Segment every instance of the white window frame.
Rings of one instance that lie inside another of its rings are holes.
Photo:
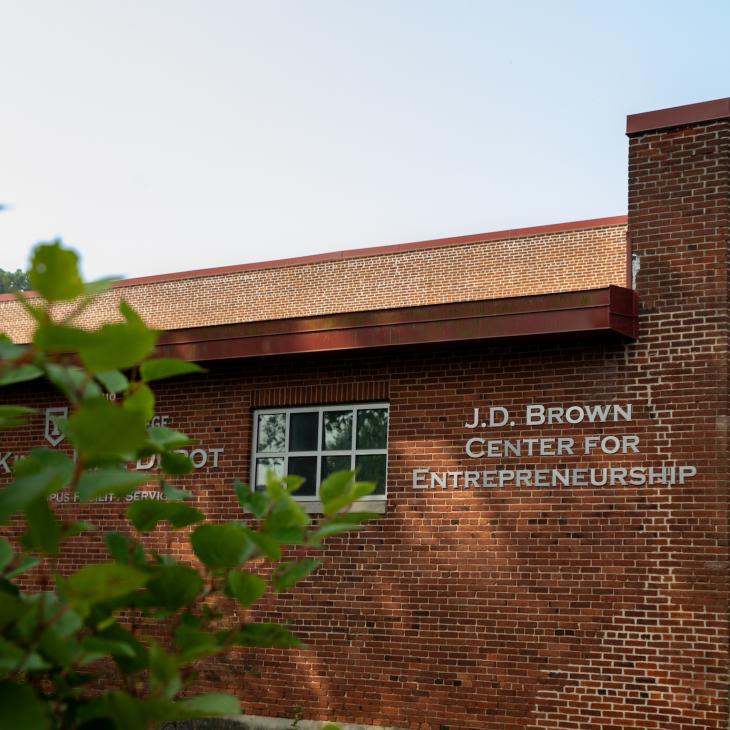
[[[253,411],[253,423],[251,445],[251,453],[250,480],[252,487],[256,489],[256,462],[258,458],[284,458],[284,474],[288,473],[288,462],[290,457],[316,457],[316,491],[314,495],[300,495],[296,492],[291,496],[302,502],[320,503],[319,490],[321,479],[321,470],[322,456],[350,456],[350,469],[354,470],[356,456],[374,454],[384,454],[386,459],[385,493],[365,496],[360,501],[383,501],[387,498],[388,488],[388,455],[390,416],[390,404],[386,402],[365,403],[335,404],[257,409]],[[388,417],[385,447],[380,449],[356,449],[358,410],[387,409]],[[336,411],[349,412],[353,413],[351,450],[325,450],[322,445],[323,413]],[[288,451],[289,439],[290,414],[299,412],[318,412],[317,451]],[[285,443],[283,452],[259,452],[257,448],[259,415],[285,415]]]

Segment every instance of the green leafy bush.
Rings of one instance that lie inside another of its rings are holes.
[[[333,473],[320,488],[325,514],[315,526],[292,496],[303,480],[270,475],[264,492],[237,482],[234,497],[242,508],[241,521],[207,522],[204,514],[189,503],[192,495],[174,486],[170,480],[193,471],[188,457],[177,451],[191,442],[185,434],[163,427],[149,427],[156,401],[150,383],[203,370],[194,363],[153,357],[158,335],[123,301],[118,308],[122,319],[90,331],[75,325],[78,315],[112,284],[110,280],[85,284],[78,272],[78,255],[56,242],[35,248],[29,273],[31,285],[42,298],[17,298],[36,324],[32,344],[20,346],[0,335],[0,386],[47,378],[69,401],[69,418],[56,423],[77,453],[76,461],[61,451],[38,448],[15,463],[12,482],[0,491],[0,525],[22,519],[25,531],[18,547],[0,537],[0,720],[2,727],[35,730],[65,728],[135,730],[158,726],[162,722],[241,713],[238,699],[226,694],[182,695],[202,661],[238,647],[297,647],[300,641],[282,625],[259,623],[225,624],[214,602],[223,595],[247,610],[269,591],[286,591],[318,568],[318,559],[285,559],[291,546],[318,550],[326,537],[354,529],[375,515],[347,511],[354,501],[374,490],[374,485],[356,482],[352,472]],[[62,523],[47,502],[51,494],[68,489],[83,503],[108,495],[123,497],[151,478],[128,469],[128,464],[152,456],[160,456],[159,486],[167,500],[133,502],[126,512],[130,531],[104,534],[109,559],[64,576],[52,574],[51,561],[63,557],[66,540],[94,527],[84,522]],[[146,547],[144,535],[161,527],[187,530],[197,564],[184,564]],[[1,405],[0,430],[18,428],[34,412],[28,407]],[[108,661],[118,674],[114,687],[101,692],[94,684],[94,663]],[[21,589],[17,577],[34,568],[55,588],[36,592]],[[164,628],[169,640],[154,640],[137,627],[154,624]]]

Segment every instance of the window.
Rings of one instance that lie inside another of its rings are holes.
[[[306,479],[295,495],[299,499],[318,500],[319,483],[333,472],[345,469],[358,469],[358,480],[376,482],[376,490],[366,499],[381,498],[386,494],[387,465],[388,403],[367,404],[258,410],[254,412],[254,427],[252,473],[257,487],[264,485],[268,470],[280,475],[298,475]]]

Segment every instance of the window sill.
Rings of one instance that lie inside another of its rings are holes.
[[[379,514],[386,514],[387,498],[383,497],[382,499],[376,499],[361,501],[352,504],[348,511],[353,513],[366,512],[371,512]],[[324,507],[320,501],[308,501],[298,500],[298,503],[307,514],[324,514]]]

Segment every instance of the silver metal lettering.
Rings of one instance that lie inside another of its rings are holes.
[[[413,489],[427,489],[429,485],[421,483],[421,479],[427,474],[429,473],[427,469],[414,469],[412,473],[412,483]]]
[[[466,444],[465,450],[467,455],[471,458],[482,458],[484,455],[484,451],[482,448],[478,453],[473,450],[472,444],[484,445],[485,439],[479,437],[475,437],[468,440]]]

